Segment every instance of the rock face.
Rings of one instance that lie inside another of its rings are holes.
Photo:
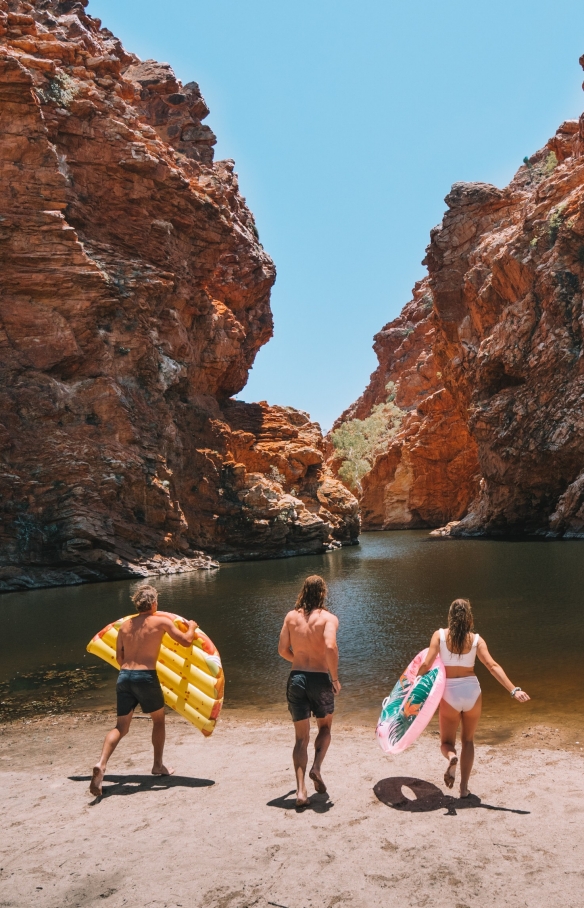
[[[427,254],[428,278],[416,287],[413,302],[375,338],[380,365],[363,397],[340,420],[365,416],[382,396],[388,378],[396,381],[397,403],[406,410],[402,432],[361,481],[364,527],[434,526],[450,520],[452,524],[440,534],[584,536],[584,316],[582,290],[584,275],[584,118],[564,123],[544,148],[526,161],[505,190],[484,184],[455,184],[446,199],[448,210],[441,225],[433,230]]]
[[[232,161],[213,162],[214,134],[201,123],[209,111],[195,82],[182,87],[167,64],[138,60],[78,2],[0,0],[0,590],[194,568],[210,563],[199,550],[221,558],[264,557],[320,550],[357,539],[357,503],[325,468],[321,430],[299,411],[231,401],[243,387],[256,354],[273,333],[269,297],[276,270],[259,241],[254,219],[241,196]]]
[[[384,327],[375,337],[374,349],[379,359],[379,365],[362,397],[337,420],[332,431],[348,421],[366,419],[375,408],[387,400],[388,384],[392,383],[396,406],[404,413],[400,429],[388,442],[385,449],[372,458],[371,469],[362,477],[359,498],[364,529],[399,529],[435,527],[463,516],[478,490],[478,467],[476,447],[469,433],[464,413],[459,412],[453,397],[446,388],[433,351],[436,332],[436,322],[428,279],[415,286],[413,300],[406,305],[398,318]],[[338,471],[340,459],[334,456],[329,460],[334,470]]]

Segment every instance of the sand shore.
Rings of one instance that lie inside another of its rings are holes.
[[[432,732],[399,758],[384,757],[370,730],[338,723],[325,765],[329,795],[314,795],[311,810],[294,811],[290,725],[249,719],[230,714],[208,741],[178,717],[169,716],[166,756],[177,772],[169,781],[151,778],[150,722],[138,719],[112,759],[103,798],[96,803],[87,793],[88,775],[112,716],[71,714],[0,726],[0,760],[3,831],[0,864],[0,905],[4,908],[86,908],[105,905],[109,908],[264,908],[269,905],[303,908],[394,906],[438,906],[462,908],[503,904],[506,908],[578,908],[582,905],[584,826],[582,822],[584,757],[579,743],[561,744],[554,730],[540,728],[500,746],[479,745],[471,789],[478,794],[468,805],[444,797],[443,764]]]

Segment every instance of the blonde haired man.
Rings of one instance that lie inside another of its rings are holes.
[[[152,721],[152,741],[154,753],[152,775],[168,775],[175,771],[166,767],[163,762],[163,751],[165,740],[165,715],[163,695],[156,671],[156,665],[162,639],[165,633],[182,646],[191,646],[198,626],[193,620],[188,622],[189,628],[184,634],[176,628],[171,616],[166,613],[157,611],[158,601],[158,591],[151,585],[142,585],[131,598],[139,614],[122,623],[118,633],[116,655],[120,670],[116,687],[117,699],[117,724],[106,736],[99,762],[94,766],[90,786],[90,793],[96,797],[102,796],[102,784],[108,760],[119,742],[129,731],[135,707],[139,704],[143,712],[150,714]]]

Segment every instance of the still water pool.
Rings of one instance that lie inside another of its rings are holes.
[[[284,614],[292,606],[301,583],[309,573],[321,573],[329,584],[331,609],[339,616],[340,676],[344,688],[337,704],[341,718],[375,724],[381,701],[409,660],[427,644],[434,629],[445,624],[449,601],[460,596],[472,599],[477,629],[512,680],[530,693],[534,701],[526,707],[516,705],[480,664],[477,669],[484,693],[484,725],[504,734],[516,724],[579,724],[584,706],[583,542],[555,542],[463,540],[431,540],[424,531],[364,534],[360,545],[322,556],[225,565],[217,572],[179,575],[157,579],[161,608],[196,619],[220,649],[226,674],[225,709],[287,716],[283,697],[288,666],[277,654],[277,640]],[[128,596],[136,584],[123,582],[9,594],[0,597],[0,685],[5,713],[13,710],[15,698],[32,713],[48,701],[55,710],[64,704],[84,708],[112,704],[116,672],[84,651],[89,638],[108,622],[132,611]]]

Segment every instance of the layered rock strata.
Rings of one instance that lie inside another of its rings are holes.
[[[441,535],[528,535],[584,537],[584,318],[582,289],[584,277],[584,117],[564,123],[544,148],[526,160],[505,190],[486,184],[455,184],[446,199],[448,208],[441,225],[433,230],[425,261],[429,274],[399,318],[375,338],[380,365],[363,397],[341,419],[367,415],[383,394],[388,378],[396,382],[397,402],[406,412],[401,435],[375,461],[362,482],[362,504],[365,527],[431,526],[452,521]]]
[[[364,529],[408,529],[439,526],[463,516],[478,490],[478,466],[476,446],[469,432],[464,413],[460,412],[452,395],[446,388],[433,351],[436,332],[436,322],[428,279],[414,287],[413,300],[406,305],[398,318],[384,327],[375,337],[374,349],[380,363],[364,393],[335,423],[333,431],[349,420],[364,420],[380,405],[387,401],[389,387],[396,406],[404,414],[398,431],[391,435],[382,451],[376,452],[371,459],[371,469],[362,477],[358,491]],[[340,457],[332,455],[330,464],[337,473],[341,463]]]
[[[254,219],[240,193],[232,161],[213,162],[214,134],[201,122],[209,112],[196,83],[181,85],[168,65],[137,59],[96,19],[86,14],[86,2],[0,0],[0,590],[209,566],[208,554],[221,558],[266,557],[317,551],[357,539],[357,503],[325,468],[321,430],[299,411],[231,401],[244,386],[257,351],[273,334],[269,297],[276,270],[259,241]]]

